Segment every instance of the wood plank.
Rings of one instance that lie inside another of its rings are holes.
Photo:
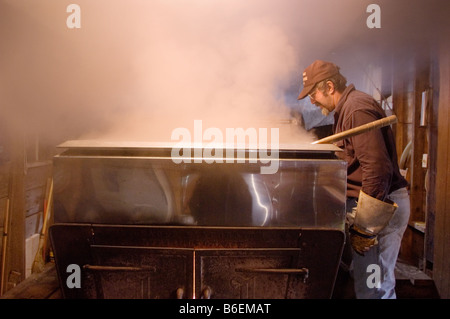
[[[10,181],[10,165],[11,164],[7,163],[0,166],[0,198],[7,197],[8,197],[9,193]]]
[[[443,244],[444,248],[442,272],[443,274],[442,289],[444,298],[450,298],[450,231],[449,233],[450,226],[450,165],[449,161],[450,157],[450,149],[449,145],[450,141],[450,130],[447,129],[446,139],[440,142],[440,146],[446,145],[447,160],[446,165],[441,169],[446,182],[445,192],[442,196],[442,200],[444,203],[442,214],[444,214],[443,219],[444,230],[443,237]],[[444,67],[446,68],[444,77],[445,77],[444,83],[441,87],[441,92],[443,92],[444,97],[442,101],[445,105],[447,116],[446,118],[447,122],[446,124],[447,128],[450,126],[450,116],[449,112],[450,106],[450,58],[447,53],[446,58],[446,62]],[[440,176],[439,172],[437,176]]]
[[[407,83],[403,77],[401,64],[396,67],[401,68],[401,70],[394,73],[395,79],[394,78],[393,101],[393,110],[399,121],[393,126],[396,140],[397,153],[399,158],[412,137],[412,114],[414,99],[414,95],[412,91],[411,84]]]
[[[402,55],[396,57],[393,85],[393,102],[394,112],[398,118],[398,122],[395,126],[394,125],[397,151],[399,162],[407,145],[413,138],[414,89],[414,77],[412,73],[409,77],[405,75],[405,70],[415,70],[414,60],[410,58],[405,59]],[[407,228],[403,237],[400,251],[400,255],[405,259],[414,264],[416,261],[413,255],[413,238],[411,229]],[[406,178],[410,184],[411,183],[412,161],[413,163],[411,146],[409,160],[405,162],[406,166],[401,169],[407,169]]]
[[[440,294],[442,298],[450,298],[450,232],[446,231],[450,228],[450,200],[448,195],[450,192],[450,167],[449,163],[450,157],[450,149],[449,145],[450,139],[450,114],[449,110],[450,106],[450,60],[448,53],[449,45],[446,47],[441,48],[439,63],[440,78],[439,85],[439,105],[438,128],[438,139],[437,172],[436,195],[436,210],[435,227],[434,250],[434,259],[433,276]]]
[[[25,190],[28,190],[41,187],[46,187],[48,177],[51,177],[52,169],[52,161],[46,161],[44,162],[39,162],[32,165],[27,166],[25,182]]]
[[[5,218],[6,208],[6,204],[8,199],[6,198],[0,198],[0,227],[2,227],[4,226]]]
[[[434,261],[434,236],[436,209],[437,160],[438,152],[438,130],[439,92],[438,88],[436,86],[439,82],[439,65],[436,60],[433,60],[431,64],[431,73],[430,77],[431,85],[430,99],[427,112],[429,129],[428,127],[428,162],[427,179],[426,183],[427,187],[426,204],[427,208],[425,236],[425,263],[426,271],[432,271],[432,265]]]
[[[25,280],[20,283],[15,287],[4,294],[0,299],[58,299],[61,297],[58,278],[57,277],[56,269],[54,263],[47,263],[44,268],[44,271],[40,273],[35,273],[31,275]]]
[[[415,92],[413,108],[413,131],[412,160],[411,183],[410,189],[411,205],[411,212],[410,221],[425,221],[425,198],[426,194],[424,186],[425,184],[425,174],[426,170],[422,167],[422,162],[423,154],[428,153],[428,150],[426,138],[426,127],[420,126],[422,99],[422,93],[429,85],[429,66],[416,65],[416,76],[414,88]]]
[[[43,221],[42,220],[43,212],[39,212],[37,213],[26,217],[25,222],[25,238],[29,238],[31,236],[36,233],[40,233],[42,226]]]
[[[44,203],[46,188],[45,186],[42,186],[38,187],[34,187],[36,188],[26,190],[25,195],[25,216],[28,217],[39,212],[44,210]]]
[[[3,251],[3,236],[4,228],[2,227],[0,227],[0,231],[2,235],[2,237],[1,235],[2,240],[0,240],[0,258],[2,257]],[[1,263],[0,265],[0,272],[1,270]]]
[[[19,134],[13,142],[12,140],[11,164],[10,207],[11,211],[10,216],[10,223],[6,253],[5,282],[1,282],[4,293],[16,285],[20,282],[25,279],[25,236],[24,189],[25,170],[24,159],[24,142]]]

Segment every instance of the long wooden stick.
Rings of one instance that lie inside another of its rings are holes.
[[[7,247],[7,243],[9,227],[9,217],[10,205],[9,198],[7,198],[6,201],[6,205],[4,221],[3,229],[2,244],[2,250],[1,269],[0,290],[0,296],[3,295],[5,285],[6,273],[6,261]]]
[[[356,127],[336,134],[335,134],[316,141],[311,144],[324,144],[331,143],[350,137],[361,134],[365,132],[390,125],[397,122],[397,117],[394,115],[387,117]]]
[[[45,249],[45,243],[48,224],[52,208],[53,194],[53,181],[54,180],[50,179],[50,185],[48,191],[48,197],[46,201],[44,200],[45,209],[43,217],[43,224],[39,240],[39,244],[37,252],[34,261],[32,265],[32,273],[42,272],[44,268],[45,264],[44,256],[45,252],[44,247]]]

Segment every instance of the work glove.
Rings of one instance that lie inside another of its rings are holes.
[[[356,252],[361,255],[370,250],[370,248],[378,244],[377,236],[380,232],[389,222],[398,207],[397,204],[390,201],[382,201],[368,195],[361,191],[360,191],[358,200],[354,215],[353,225],[351,225],[349,229],[351,245]]]
[[[351,225],[349,229],[350,235],[350,242],[353,249],[360,255],[364,256],[364,253],[370,250],[374,246],[378,244],[377,235],[371,234],[362,230],[355,225]]]

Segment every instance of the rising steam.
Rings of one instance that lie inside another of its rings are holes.
[[[315,59],[332,59],[341,66],[351,83],[358,79],[351,76],[351,71],[363,64],[355,65],[355,58],[342,49],[360,49],[359,56],[365,56],[365,41],[371,42],[365,34],[366,7],[371,1],[253,0],[94,0],[52,1],[2,0],[0,4],[0,85],[0,96],[2,103],[2,121],[13,127],[29,131],[53,142],[60,142],[66,139],[88,138],[118,140],[165,141],[170,139],[171,131],[178,127],[192,128],[194,119],[203,119],[204,126],[224,129],[228,127],[283,127],[280,123],[290,118],[290,112],[298,94],[302,70]],[[66,24],[66,8],[73,2],[81,7],[81,29],[69,29]],[[297,125],[295,131],[288,129],[289,137],[299,142],[310,141],[312,137]],[[387,18],[396,12],[384,1],[379,1]],[[358,45],[358,34],[364,34],[364,42]],[[402,37],[387,29],[384,34],[394,34],[397,40]],[[281,130],[280,139],[287,138]],[[395,21],[402,20],[395,13]],[[383,26],[389,26],[385,18]]]

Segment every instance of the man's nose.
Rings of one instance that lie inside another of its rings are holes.
[[[316,100],[312,97],[310,97],[310,100],[311,104],[315,104]]]

